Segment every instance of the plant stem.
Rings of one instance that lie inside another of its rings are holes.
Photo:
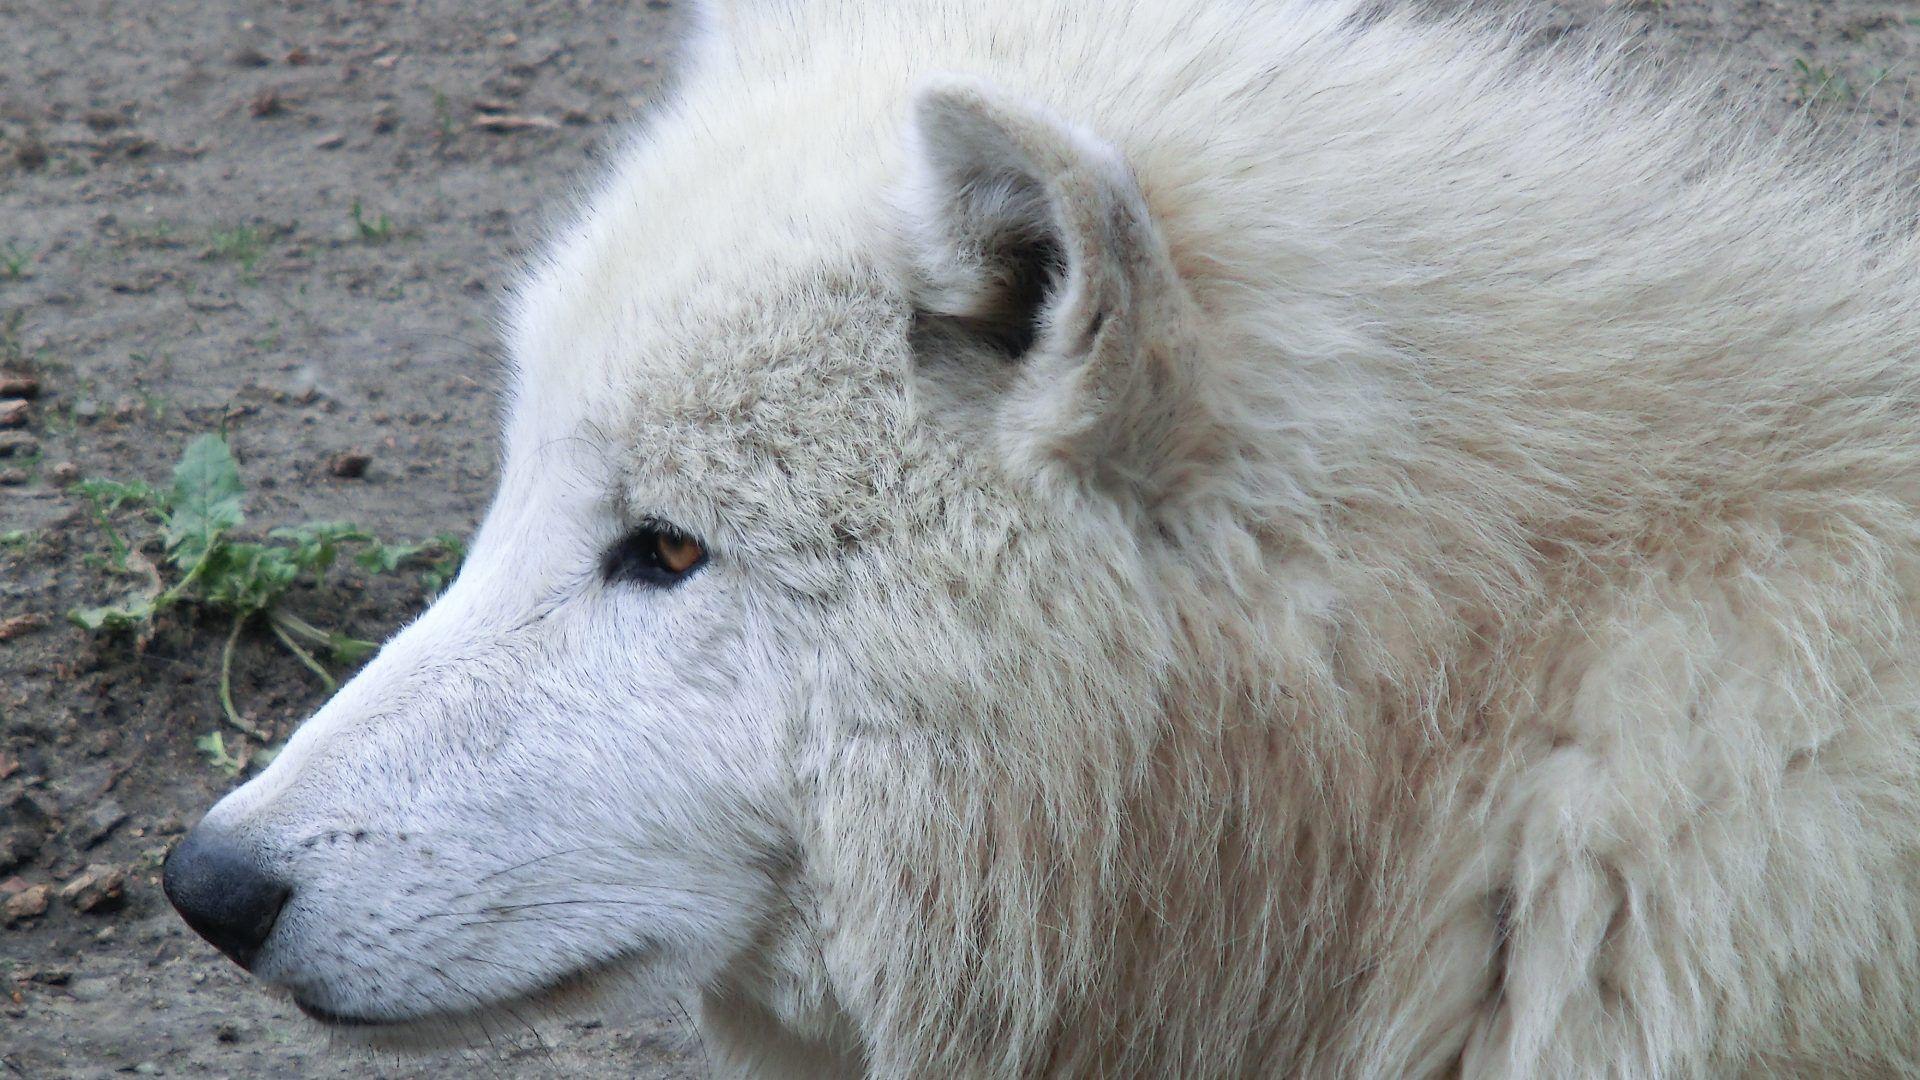
[[[226,717],[236,728],[264,743],[268,741],[267,734],[242,716],[234,706],[231,690],[231,665],[237,642],[248,616],[243,614],[236,617],[223,647],[220,671],[219,694]]]
[[[107,537],[117,571],[125,572],[127,565],[127,558],[130,548],[112,524],[106,513],[98,502],[93,502],[92,508],[98,524]]]
[[[156,598],[154,606],[157,611],[173,604],[201,575],[208,562],[212,550],[210,546],[207,552],[203,553],[202,558],[173,586]],[[242,623],[246,619],[247,613],[237,617]]]
[[[338,685],[336,681],[317,660],[288,633],[288,628],[297,629],[302,625],[309,630],[314,629],[295,617],[271,610],[268,614],[268,625],[284,646],[290,650],[305,666],[319,677],[329,692],[337,691]],[[283,628],[283,620],[289,620],[297,626]]]
[[[269,612],[270,620],[283,629],[299,635],[317,644],[326,645],[331,643],[332,636],[291,613],[276,608]]]

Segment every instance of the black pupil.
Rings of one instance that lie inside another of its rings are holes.
[[[608,550],[604,558],[603,571],[608,581],[636,583],[655,586],[672,585],[688,577],[705,562],[704,551],[693,563],[682,570],[676,570],[666,562],[664,550],[694,543],[689,537],[667,526],[655,523],[641,526],[631,531]]]

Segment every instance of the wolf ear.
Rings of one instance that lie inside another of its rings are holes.
[[[959,319],[1016,356],[1044,343],[1056,349],[1083,349],[1103,321],[1131,299],[1130,258],[1141,235],[1152,232],[1143,199],[1119,152],[1095,137],[973,81],[949,77],[925,86],[915,98],[913,171],[908,190],[919,282],[917,299],[925,313]]]
[[[1021,386],[1000,413],[1026,445],[1051,460],[1069,459],[1106,481],[1147,487],[1151,499],[1175,472],[1184,471],[1201,410],[1192,380],[1191,303],[1131,170],[1117,148],[1064,120],[972,80],[950,77],[923,87],[914,101],[910,171],[904,208],[911,245],[913,297],[921,318],[945,320],[1021,364]]]

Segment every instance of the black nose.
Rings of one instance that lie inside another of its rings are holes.
[[[250,853],[232,837],[208,828],[205,823],[195,827],[165,859],[162,884],[169,900],[191,928],[249,971],[259,950],[268,937],[291,891],[288,885],[264,871]]]

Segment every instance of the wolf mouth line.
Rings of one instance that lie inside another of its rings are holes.
[[[478,1001],[466,1009],[401,1016],[369,1016],[337,1011],[309,1001],[296,991],[290,995],[292,1002],[304,1015],[330,1027],[374,1035],[386,1032],[404,1032],[432,1026],[460,1027],[466,1023],[497,1015],[517,1018],[521,1009],[549,1010],[561,1001],[576,1002],[593,997],[601,988],[601,984],[646,961],[655,950],[650,946],[625,950],[616,955],[552,977],[531,988],[490,1001]]]

